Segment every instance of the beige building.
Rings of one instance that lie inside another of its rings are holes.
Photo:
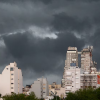
[[[92,53],[93,47],[92,46],[88,46],[88,48],[84,48],[81,52],[81,68],[85,70],[86,72],[90,73],[90,68],[93,64],[92,59]]]
[[[0,94],[3,96],[7,94],[16,93],[16,94],[21,93],[22,93],[23,83],[23,78],[21,69],[18,69],[17,65],[14,61],[14,63],[10,63],[10,65],[6,66],[2,72],[2,74],[0,74],[0,81],[1,79],[0,84]]]
[[[61,84],[56,84],[56,82],[54,82],[50,85],[49,86],[49,90],[52,89],[60,89],[61,88]]]
[[[75,66],[78,66],[78,52],[76,47],[68,47],[67,54],[66,55],[65,66],[65,70],[67,68],[68,69],[71,65],[71,63],[75,63]]]
[[[58,97],[62,98],[66,97],[65,88],[60,88],[58,89],[53,89],[49,90],[49,93],[53,92],[53,93],[57,95],[55,96],[60,96]],[[51,94],[50,93],[50,95],[51,95]]]
[[[93,46],[88,46],[88,48],[83,49],[81,53],[81,67],[84,71],[84,73],[82,73],[80,77],[82,78],[80,78],[81,80],[80,79],[81,84],[81,89],[89,87],[96,88],[97,88],[97,77],[98,71],[97,73],[96,65],[97,63],[92,61],[92,54]]]
[[[49,97],[51,94],[52,89],[53,91],[58,90],[61,88],[61,84],[56,84],[56,82],[54,82],[50,85],[48,85],[49,89]]]

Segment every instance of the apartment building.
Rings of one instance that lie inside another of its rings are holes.
[[[66,72],[65,77],[65,91],[66,93],[70,92],[74,92],[79,89],[80,89],[80,68],[76,66],[72,66],[74,67],[71,67],[67,70],[66,70],[65,74]]]
[[[63,77],[61,83],[61,87],[64,87],[65,88],[65,92],[73,92],[79,89],[79,88],[83,89],[84,88],[91,87],[95,88],[100,87],[100,72],[97,72],[96,65],[98,64],[94,61],[93,63],[92,58],[92,56],[93,46],[87,46],[89,47],[85,48],[80,52],[79,53],[76,47],[68,47],[67,55],[66,57],[64,70]],[[81,54],[81,68],[78,67],[78,54]],[[78,83],[80,84],[77,84]]]
[[[65,64],[63,76],[61,84],[62,87],[65,87],[65,82],[66,78],[65,80],[66,73],[66,69],[67,71],[70,67],[74,66],[78,66],[78,52],[76,47],[68,47],[67,53],[66,56]]]
[[[96,85],[100,83],[97,83],[97,81],[98,77],[97,79],[98,74],[97,69],[95,67],[95,63],[92,64],[94,65],[90,67],[90,73],[86,71],[85,71],[82,73],[81,74],[80,78],[81,76],[80,80],[81,78],[80,83],[81,81],[81,87],[80,88],[82,89],[90,87],[95,88],[99,87]]]
[[[6,66],[2,72],[2,74],[0,74],[0,81],[1,79],[0,84],[0,92],[2,96],[7,95],[5,94],[17,93],[15,94],[22,93],[23,83],[23,78],[21,69],[18,69],[16,62],[13,63],[10,63],[10,65]]]
[[[46,98],[44,97],[49,96],[48,82],[46,78],[40,78],[35,81],[34,82],[31,86],[30,91],[30,92],[34,92],[37,97],[40,98]]]
[[[90,87],[95,88],[97,88],[97,74],[93,74],[83,73],[85,74],[81,74],[80,78],[81,76],[80,80],[81,79],[80,81],[81,83],[81,87],[80,88],[82,89]]]

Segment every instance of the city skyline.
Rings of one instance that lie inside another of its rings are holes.
[[[48,78],[49,84],[50,84],[55,81],[59,83],[61,83],[61,81],[63,73],[63,69],[65,65],[66,54],[68,46],[77,47],[78,51],[80,51],[85,47],[89,45],[93,45],[94,49],[93,50],[93,61],[95,60],[97,63],[97,69],[99,70],[100,63],[99,58],[100,58],[100,54],[99,52],[100,48],[99,44],[100,42],[99,37],[100,39],[100,32],[99,34],[100,28],[99,26],[100,22],[100,13],[99,9],[100,1],[98,0],[83,0],[73,0],[48,0],[50,1],[44,0],[15,0],[17,1],[9,0],[0,0],[0,75],[3,70],[5,66],[12,62],[16,62],[18,67],[22,69],[24,86],[30,84],[32,84],[37,78],[43,76]]]

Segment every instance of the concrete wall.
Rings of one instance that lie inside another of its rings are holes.
[[[19,74],[18,79],[18,84],[19,82],[18,87],[19,87],[18,90],[19,93],[22,93],[23,84],[23,80],[22,82],[23,78],[21,69],[18,69],[18,76]]]
[[[34,81],[34,85],[33,83],[32,86],[30,90],[30,92],[34,92],[36,96],[36,97],[41,98],[42,98],[42,92],[41,94],[42,89],[41,85],[42,85],[41,81]]]
[[[0,92],[2,95],[2,96],[6,94],[10,94],[10,89],[11,91],[10,86],[10,66],[6,66],[1,75],[0,76]]]
[[[13,92],[17,94],[18,92],[18,68],[14,66],[13,69],[14,67],[14,71],[10,71],[15,74],[12,76],[11,77],[15,76],[14,77],[14,90],[10,92]]]

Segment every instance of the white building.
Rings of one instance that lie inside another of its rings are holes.
[[[66,56],[65,64],[63,76],[62,82],[61,86],[64,87],[65,87],[65,74],[66,70],[67,70],[72,66],[78,66],[78,52],[76,47],[68,47],[68,48]]]
[[[34,80],[34,84],[32,84],[30,91],[30,92],[34,92],[37,97],[40,98],[46,98],[44,97],[49,96],[48,82],[46,78],[41,78],[37,79],[35,82]]]
[[[81,68],[77,67],[73,66],[75,67],[70,67],[67,71],[66,69],[65,76],[65,91],[66,93],[70,92],[74,92],[79,89],[80,89],[80,69]]]
[[[22,73],[21,69],[18,69],[17,65],[14,61],[14,63],[10,63],[10,65],[6,66],[3,71],[1,75],[0,73],[0,92],[2,96],[7,95],[5,94],[17,93],[15,94],[22,93],[23,84],[23,80]]]

